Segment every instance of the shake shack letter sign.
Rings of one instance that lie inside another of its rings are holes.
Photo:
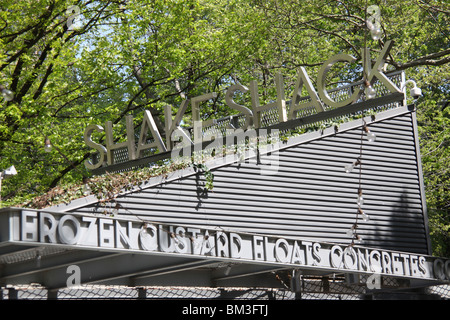
[[[216,260],[235,261],[244,263],[273,264],[313,270],[321,270],[333,272],[378,274],[388,276],[436,280],[448,282],[450,278],[450,260],[417,254],[343,245],[288,238],[236,232],[217,229],[145,223],[140,220],[125,219],[30,211],[15,212],[12,220],[13,240],[25,243],[50,243],[79,248],[81,247],[112,251],[177,255],[200,258],[211,258]]]
[[[156,149],[160,152],[169,151],[174,147],[174,143],[181,141],[184,146],[196,143],[206,139],[202,135],[201,129],[209,124],[200,122],[200,104],[218,96],[213,92],[183,101],[174,119],[172,117],[170,106],[165,109],[166,120],[165,129],[166,143],[161,137],[150,111],[145,110],[139,140],[135,142],[133,119],[130,114],[126,118],[127,141],[119,143],[114,143],[112,121],[106,121],[105,127],[95,124],[89,125],[84,132],[85,143],[90,147],[98,151],[100,157],[97,163],[88,160],[84,163],[88,169],[97,169],[105,163],[109,165],[113,164],[113,150],[127,148],[129,161],[141,158],[144,151],[151,148]],[[260,128],[260,113],[264,110],[274,107],[278,108],[278,121],[283,122],[295,118],[295,113],[299,110],[313,105],[317,113],[325,110],[323,104],[336,108],[345,106],[354,103],[362,95],[362,91],[358,86],[347,100],[336,102],[328,94],[326,88],[326,76],[331,67],[338,62],[345,62],[352,63],[358,60],[354,56],[342,53],[332,57],[324,63],[319,71],[317,79],[318,91],[314,88],[310,79],[304,68],[300,68],[292,96],[289,112],[287,115],[283,79],[280,73],[276,75],[275,80],[277,95],[276,101],[268,105],[261,106],[258,93],[257,81],[251,81],[249,88],[242,85],[234,85],[228,88],[225,94],[225,98],[227,106],[244,114],[246,122],[241,129],[246,130],[251,127]],[[364,73],[368,75],[367,80],[371,85],[378,79],[391,93],[400,93],[401,91],[382,71],[385,60],[391,50],[392,42],[388,40],[372,67],[368,48],[362,49],[363,65]],[[194,142],[190,137],[180,126],[181,121],[189,103],[191,104],[194,133]],[[249,92],[251,100],[251,109],[234,102],[233,97],[236,91],[244,93]],[[105,132],[106,139],[106,146],[97,143],[92,140],[93,131]],[[311,99],[309,105],[297,103],[304,85]],[[147,144],[147,136],[150,131],[154,141]]]

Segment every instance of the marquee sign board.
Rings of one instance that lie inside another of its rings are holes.
[[[326,271],[339,273],[376,274],[384,276],[445,282],[450,282],[450,259],[446,259],[418,254],[314,241],[302,239],[238,232],[216,228],[201,228],[197,226],[187,226],[165,225],[142,221],[135,217],[127,219],[115,218],[100,215],[96,216],[39,211],[17,210],[1,217],[3,222],[9,227],[8,233],[4,232],[0,235],[2,241],[25,245],[54,245],[68,248],[140,254],[169,255],[191,258],[211,259],[232,262],[282,266],[310,271]],[[3,221],[6,217],[10,221]]]
[[[198,144],[207,141],[218,139],[217,134],[204,134],[203,129],[213,125],[215,120],[201,121],[200,112],[201,103],[217,97],[217,93],[212,92],[183,101],[173,120],[170,105],[165,108],[165,142],[157,127],[149,110],[145,110],[139,140],[136,143],[133,121],[131,114],[126,117],[126,142],[114,143],[112,121],[107,121],[104,127],[96,124],[89,125],[84,132],[84,140],[87,146],[97,151],[99,158],[95,164],[92,160],[86,160],[85,165],[88,169],[95,170],[103,166],[112,166],[115,162],[113,151],[126,148],[129,162],[142,158],[145,151],[149,149],[157,150],[160,154],[182,146]],[[284,89],[284,82],[281,74],[275,75],[275,81],[277,96],[276,101],[263,106],[260,103],[256,81],[252,81],[248,87],[239,84],[231,86],[226,90],[225,99],[227,106],[240,112],[245,118],[244,123],[238,128],[230,123],[226,134],[232,134],[235,129],[246,130],[262,128],[261,114],[270,109],[277,109],[278,123],[285,123],[297,119],[296,112],[313,107],[316,113],[329,113],[329,118],[336,116],[331,110],[354,104],[363,95],[363,89],[359,86],[354,86],[347,98],[336,101],[332,98],[326,88],[326,76],[332,66],[339,62],[354,63],[357,59],[350,55],[342,53],[330,58],[323,64],[318,73],[317,82],[317,91],[313,86],[312,82],[305,69],[301,67],[299,71],[290,102],[286,100]],[[362,65],[364,72],[367,76],[365,85],[373,85],[375,81],[379,81],[390,94],[402,94],[402,90],[384,74],[383,69],[385,61],[393,45],[392,41],[387,41],[373,65],[372,65],[368,48],[362,49]],[[190,103],[192,112],[193,131],[192,135],[180,126],[181,121]],[[250,93],[251,108],[236,103],[233,99],[235,92]],[[92,140],[92,135],[96,131],[105,133],[105,146]],[[307,91],[309,95],[307,103],[299,103],[303,86]],[[148,143],[148,133],[152,135],[153,141]]]

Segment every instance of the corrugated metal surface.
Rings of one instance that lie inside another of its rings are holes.
[[[351,243],[346,233],[355,221],[357,205],[358,171],[349,174],[344,172],[344,165],[351,163],[359,156],[361,127],[287,148],[279,151],[279,167],[277,175],[262,175],[259,166],[254,163],[235,163],[214,169],[214,191],[206,193],[203,188],[204,177],[194,175],[129,194],[118,199],[124,208],[120,213],[144,216],[149,220],[166,224],[220,227],[246,232],[299,237],[319,241]],[[370,128],[377,136],[376,142],[370,144],[364,139],[363,148],[362,187],[365,200],[363,208],[372,220],[365,222],[359,219],[359,234],[364,238],[364,246],[420,253],[428,253],[425,217],[422,201],[412,114],[408,113],[394,118],[371,124]],[[94,204],[84,208],[78,208],[76,212],[91,212],[96,209]]]

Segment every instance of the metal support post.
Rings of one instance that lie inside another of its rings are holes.
[[[295,294],[295,300],[301,300],[301,292],[302,284],[301,275],[301,271],[299,270],[294,270],[296,269],[292,270],[291,285],[291,289]]]

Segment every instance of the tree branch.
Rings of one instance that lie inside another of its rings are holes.
[[[438,66],[443,65],[450,62],[450,48],[445,50],[435,53],[430,54],[408,62],[401,64],[396,62],[391,59],[387,60],[386,62],[394,66],[398,70],[402,70],[417,66],[425,65]],[[441,59],[437,59],[435,58],[446,57]]]

